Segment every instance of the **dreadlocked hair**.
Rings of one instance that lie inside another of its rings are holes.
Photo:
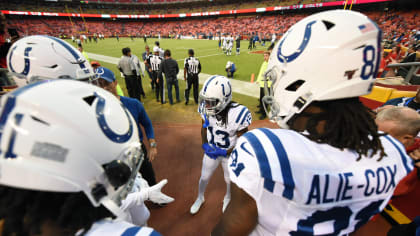
[[[217,120],[221,120],[222,125],[227,125],[228,121],[228,115],[229,109],[235,107],[239,106],[239,104],[233,101],[231,101],[225,108],[216,115]]]
[[[0,186],[0,220],[4,220],[3,230],[0,234],[4,236],[23,236],[40,234],[42,224],[49,220],[56,223],[63,231],[64,235],[74,235],[80,229],[84,229],[84,234],[88,231],[94,222],[109,217],[113,217],[112,213],[102,206],[98,207],[94,207],[83,192],[71,193],[46,192],[29,190]]]
[[[378,134],[377,126],[368,108],[367,108],[360,102],[358,98],[349,98],[344,99],[325,101],[320,101],[312,103],[312,104],[324,110],[321,113],[309,116],[309,119],[306,125],[306,130],[310,133],[306,136],[312,140],[319,143],[325,143],[342,150],[345,148],[350,149],[358,153],[358,161],[364,156],[371,157],[379,152],[379,162],[386,155],[379,137],[383,135]],[[322,134],[318,133],[316,129],[317,125],[321,121],[325,121],[325,126]]]

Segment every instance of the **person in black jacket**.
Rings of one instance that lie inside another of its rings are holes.
[[[160,67],[159,74],[159,78],[163,78],[162,73],[166,74],[165,75],[167,86],[168,94],[168,98],[171,105],[173,105],[172,90],[172,86],[175,86],[176,98],[177,102],[180,102],[179,89],[177,77],[177,75],[179,72],[179,68],[178,64],[175,60],[171,58],[171,54],[170,50],[165,50],[164,53],[164,59]]]
[[[4,14],[0,11],[0,68],[7,68],[6,58],[7,56],[8,51],[13,43],[19,39],[19,35],[17,33],[16,29],[14,29],[15,35],[9,35],[11,36],[11,42],[6,42],[6,31],[5,33],[6,25],[6,19]],[[10,30],[9,33],[10,34]]]
[[[414,45],[410,47],[409,46],[406,57],[399,63],[404,63],[415,62],[416,60],[416,48]],[[404,78],[406,77],[408,73],[409,67],[400,67],[397,72],[398,77],[399,76],[401,76]]]

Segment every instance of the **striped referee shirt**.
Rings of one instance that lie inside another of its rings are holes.
[[[199,74],[201,71],[201,64],[199,60],[197,58],[193,57],[189,57],[185,59],[184,64],[184,69],[186,69],[189,75],[190,74]]]
[[[154,71],[156,72],[159,71],[160,66],[162,62],[163,58],[159,56],[155,55],[154,55],[152,56],[151,56],[147,59],[148,63],[150,66],[153,72]]]

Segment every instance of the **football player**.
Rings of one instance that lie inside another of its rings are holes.
[[[250,111],[244,106],[232,101],[232,88],[229,79],[223,76],[215,75],[206,80],[202,89],[200,92],[199,111],[203,119],[201,132],[202,142],[202,147],[204,151],[202,166],[201,176],[199,181],[198,196],[196,200],[190,209],[190,214],[196,214],[204,202],[204,193],[209,180],[217,167],[221,163],[224,173],[224,177],[227,187],[223,202],[223,211],[230,202],[230,182],[228,174],[227,157],[232,151],[238,137],[247,131],[252,119]]]
[[[227,43],[227,36],[224,35],[226,34],[223,34],[222,39],[222,49],[223,53],[226,53]]]
[[[1,169],[0,182],[0,218],[3,224],[2,235],[84,235],[92,236],[101,235],[160,235],[151,228],[137,227],[124,221],[129,219],[130,215],[120,208],[125,205],[126,197],[132,188],[143,158],[134,119],[115,96],[104,90],[92,85],[72,80],[38,81],[4,95],[0,101],[0,125],[1,129],[0,144],[0,165]],[[160,192],[159,186],[155,188],[144,189],[143,196],[149,198]]]
[[[233,46],[233,39],[232,35],[230,35],[228,36],[227,45],[227,53],[225,54],[230,55],[231,55]]]
[[[221,219],[214,229],[212,235],[346,235],[356,230],[363,225],[374,215],[383,209],[391,197],[398,182],[414,168],[412,162],[406,154],[402,145],[395,139],[378,131],[374,121],[367,108],[358,100],[358,96],[370,93],[379,66],[381,45],[381,32],[374,22],[364,15],[353,11],[333,10],[312,15],[303,19],[290,28],[274,48],[269,60],[267,78],[272,81],[272,91],[267,88],[265,103],[271,104],[268,113],[271,120],[277,122],[282,129],[256,129],[243,135],[238,141],[229,159],[229,172],[232,183],[232,199]]]
[[[9,49],[7,57],[7,64],[9,72],[15,77],[18,85],[22,86],[35,81],[50,79],[74,79],[84,81],[89,81],[94,78],[94,72],[92,67],[81,52],[68,43],[60,39],[51,36],[41,35],[27,36],[19,40]]]

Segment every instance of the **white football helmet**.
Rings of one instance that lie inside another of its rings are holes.
[[[265,75],[267,79],[273,82],[271,89],[266,86],[264,102],[271,107],[265,109],[271,120],[277,122],[281,127],[288,128],[287,122],[296,114],[301,113],[312,101],[321,101],[355,97],[367,94],[371,91],[381,59],[381,31],[373,21],[363,14],[347,10],[331,10],[312,15],[303,19],[290,28],[273,49]]]
[[[204,82],[204,86],[200,92],[200,99],[199,103],[204,110],[207,115],[216,115],[221,111],[231,102],[232,98],[232,88],[229,79],[223,76],[218,75],[214,75],[209,78]]]
[[[143,153],[140,145],[135,120],[114,95],[96,86],[73,80],[53,80],[32,83],[7,94],[0,99],[0,184],[20,188],[42,191],[65,192],[84,192],[94,206],[103,205],[116,215],[124,219],[130,219],[119,207],[122,201],[131,190],[143,158]]]
[[[81,53],[70,44],[60,39],[51,36],[41,35],[35,35],[22,38],[13,44],[8,53],[7,58],[7,65],[10,72],[18,77],[26,79],[28,83],[40,80],[51,79],[65,79],[88,80],[94,76],[93,68]]]

